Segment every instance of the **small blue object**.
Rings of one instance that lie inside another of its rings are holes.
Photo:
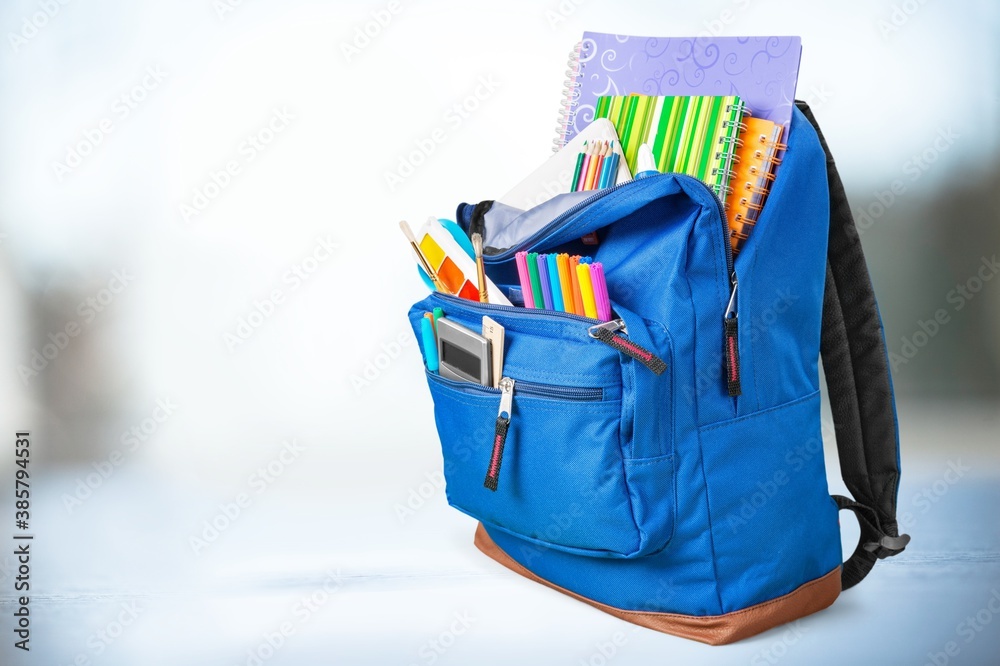
[[[430,320],[424,317],[421,325],[422,341],[427,368],[430,372],[437,373],[439,368],[439,362],[435,334]]]

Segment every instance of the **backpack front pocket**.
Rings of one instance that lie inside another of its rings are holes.
[[[444,459],[447,499],[452,506],[489,525],[545,547],[592,556],[625,558],[636,557],[660,550],[668,543],[673,525],[673,450],[664,451],[659,428],[652,456],[649,443],[635,441],[645,437],[647,416],[662,395],[649,389],[645,373],[656,382],[669,382],[669,373],[656,374],[623,348],[640,346],[624,336],[622,350],[588,332],[597,322],[517,308],[503,309],[434,296],[433,305],[443,302],[446,316],[471,329],[487,313],[506,328],[508,341],[500,389],[451,379],[427,372]],[[410,319],[421,317],[419,303]],[[644,325],[640,318],[628,327]],[[642,413],[637,431],[637,410]]]

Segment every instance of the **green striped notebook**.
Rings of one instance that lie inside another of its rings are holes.
[[[635,174],[638,149],[641,143],[649,144],[660,171],[682,173],[697,177],[710,186],[720,198],[724,199],[732,173],[733,160],[745,107],[739,96],[660,96],[628,95],[628,96],[599,96],[594,118],[609,118],[616,128],[626,160],[631,171]]]

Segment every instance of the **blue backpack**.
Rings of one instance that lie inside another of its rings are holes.
[[[435,292],[413,306],[408,316],[419,341],[423,315],[440,306],[448,318],[476,331],[487,314],[506,328],[504,379],[499,390],[426,372],[443,453],[448,503],[479,521],[474,545],[511,570],[635,624],[711,644],[730,643],[823,609],[868,574],[876,560],[901,553],[910,537],[898,534],[896,516],[899,464],[896,414],[882,326],[858,236],[835,164],[807,106],[797,101],[784,158],[759,221],[734,262],[721,202],[699,179],[677,174],[653,175],[598,192],[567,193],[526,212],[489,202],[458,207],[458,223],[465,231],[484,234],[487,273],[502,291],[517,294],[515,253],[521,250],[591,254],[604,265],[615,319],[604,324],[575,314],[478,303]],[[854,499],[829,495],[822,446],[818,361],[822,356],[843,477]],[[842,564],[838,510],[851,509],[861,522],[861,539],[854,553]],[[580,244],[590,231],[599,235],[598,248]]]

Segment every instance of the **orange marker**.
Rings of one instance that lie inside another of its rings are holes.
[[[569,254],[562,253],[557,256],[557,263],[559,278],[563,299],[564,308],[566,312],[577,314],[574,302],[572,280],[570,273],[570,265]]]

